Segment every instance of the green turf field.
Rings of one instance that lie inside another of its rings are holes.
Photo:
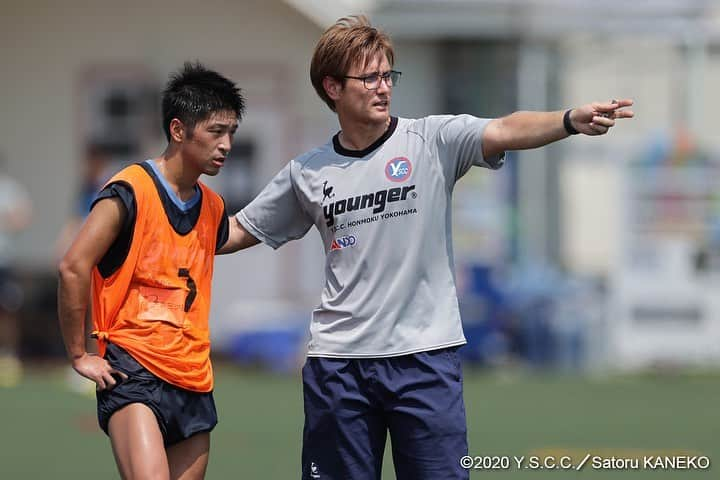
[[[466,370],[466,399],[471,455],[549,456],[569,456],[577,463],[588,453],[611,457],[641,457],[645,455],[704,455],[718,463],[707,470],[594,470],[589,462],[582,471],[546,471],[511,468],[505,471],[472,472],[472,479],[651,479],[720,478],[720,374],[705,374],[656,376],[650,375],[584,379],[515,374],[483,374]],[[0,389],[0,479],[69,479],[118,478],[107,439],[96,426],[93,398],[70,392],[65,385],[65,370],[31,368],[19,386]],[[214,433],[208,479],[242,479],[285,480],[298,479],[302,417],[301,385],[298,377],[270,376],[221,365],[217,370],[216,397],[221,422]],[[390,460],[386,458],[385,479],[394,479]]]

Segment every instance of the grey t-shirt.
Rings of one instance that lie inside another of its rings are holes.
[[[466,115],[452,116],[447,115],[413,119],[392,118],[390,127],[378,141],[363,151],[351,151],[343,148],[335,136],[326,144],[290,161],[254,200],[237,214],[238,221],[252,234],[274,249],[288,241],[303,237],[313,224],[318,229],[326,252],[325,283],[320,302],[312,316],[308,355],[323,357],[389,357],[465,344],[459,313],[455,282],[451,227],[451,196],[455,182],[474,165],[496,169],[502,165],[504,157],[482,158],[482,134],[489,120]]]

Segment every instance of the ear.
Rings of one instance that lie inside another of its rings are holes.
[[[333,77],[325,76],[322,83],[325,91],[329,98],[335,101],[339,99],[343,88],[342,82]]]
[[[182,143],[185,137],[185,127],[183,123],[177,118],[173,118],[170,123],[169,129],[170,135],[172,140],[178,143]]]

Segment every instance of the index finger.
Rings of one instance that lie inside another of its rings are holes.
[[[614,99],[609,102],[605,103],[601,103],[597,105],[598,110],[605,111],[613,111],[619,108],[631,106],[635,103],[632,99],[620,99],[618,100]]]
[[[110,369],[109,371],[111,375],[115,377],[116,376],[120,377],[123,381],[128,379],[128,375],[121,371],[114,369]]]

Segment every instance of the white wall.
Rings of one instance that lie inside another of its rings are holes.
[[[241,2],[214,0],[199,2],[184,0],[147,2],[136,0],[121,2],[32,0],[27,2],[4,2],[0,19],[0,45],[2,108],[0,112],[0,149],[8,159],[8,171],[29,188],[36,210],[31,228],[23,236],[19,252],[22,262],[41,268],[53,268],[53,243],[63,223],[71,211],[79,178],[77,173],[81,164],[82,144],[77,119],[82,92],[77,90],[83,71],[92,65],[140,65],[148,68],[160,84],[187,59],[197,59],[224,72],[230,69],[243,88],[243,80],[262,86],[257,74],[272,72],[268,82],[277,83],[282,93],[283,127],[279,129],[285,137],[270,139],[283,145],[280,157],[271,159],[263,176],[267,178],[307,143],[319,138],[319,129],[307,129],[304,125],[326,125],[333,119],[324,105],[317,100],[309,82],[308,67],[313,47],[320,33],[320,29],[281,1],[245,0]],[[248,100],[248,123],[257,110],[266,111],[251,87],[246,89]],[[268,123],[262,127],[272,131],[278,127]]]

